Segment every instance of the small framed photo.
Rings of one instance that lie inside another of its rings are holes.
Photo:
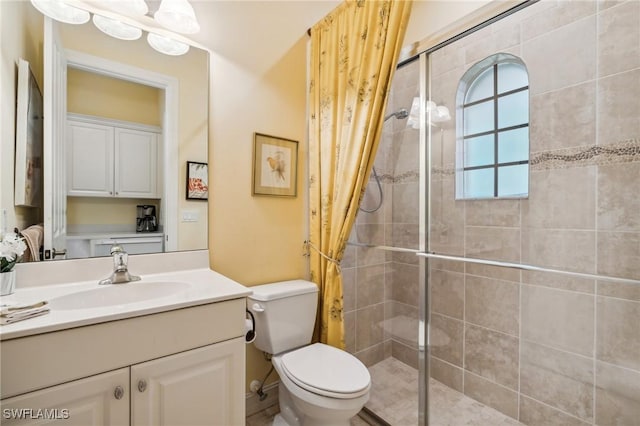
[[[293,197],[297,196],[297,175],[298,153],[298,142],[293,140],[263,134],[255,133],[254,138],[253,161],[252,195],[288,196]]]
[[[204,163],[187,161],[186,190],[186,200],[208,200],[208,164]]]

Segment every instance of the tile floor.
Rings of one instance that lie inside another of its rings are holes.
[[[373,383],[370,400],[365,406],[393,426],[409,426],[418,424],[418,371],[394,358],[387,358],[369,368]],[[430,426],[511,426],[522,425],[521,423],[432,379],[430,383]]]
[[[393,426],[412,426],[418,424],[418,375],[417,370],[393,358],[388,358],[368,368],[372,377],[371,397],[366,407]],[[456,391],[432,379],[430,383],[430,426],[515,426],[523,424]],[[274,416],[280,411],[276,405],[246,418],[246,426],[272,426]],[[368,426],[367,422],[357,416],[351,420],[351,426]]]

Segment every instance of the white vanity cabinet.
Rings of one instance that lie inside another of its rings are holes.
[[[46,423],[46,419],[63,425],[94,426],[103,425],[124,426],[129,424],[129,368],[123,368],[118,370],[74,381],[1,401],[3,425],[36,425]]]
[[[149,315],[2,341],[2,425],[43,424],[42,418],[18,420],[7,414],[19,409],[33,409],[31,416],[39,409],[47,409],[58,415],[54,425],[130,425],[134,426],[191,425],[244,425],[245,342],[243,329],[245,300],[240,298]]]
[[[158,172],[159,158],[158,142],[159,128],[132,123],[74,114],[69,114],[67,121],[67,195],[73,196],[140,198],[159,198]]]

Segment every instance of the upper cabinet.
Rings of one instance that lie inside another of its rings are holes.
[[[71,196],[98,197],[143,198],[162,198],[159,182],[159,129],[149,126],[73,114],[69,114],[67,122],[67,194]]]

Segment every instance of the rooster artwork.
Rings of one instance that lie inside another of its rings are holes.
[[[286,164],[283,158],[283,151],[278,151],[274,153],[273,152],[273,156],[268,156],[266,160],[270,167],[272,172],[276,176],[276,180],[285,181]]]

